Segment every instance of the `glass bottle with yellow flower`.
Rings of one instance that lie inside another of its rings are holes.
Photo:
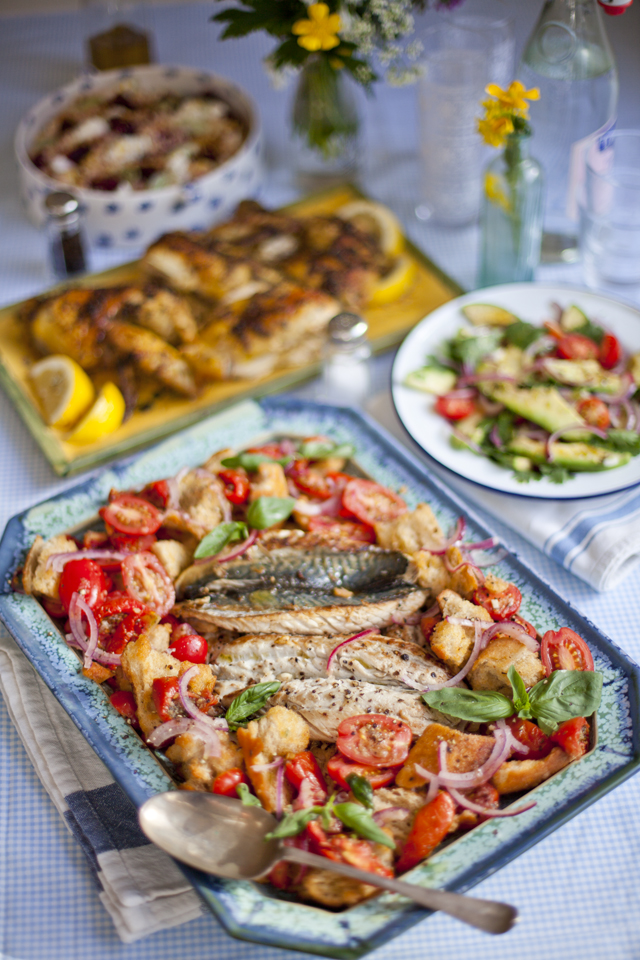
[[[507,282],[532,280],[540,258],[543,205],[543,178],[540,164],[529,155],[529,142],[532,132],[528,122],[529,101],[539,99],[538,89],[526,90],[520,81],[513,81],[506,91],[491,83],[486,89],[489,98],[483,101],[484,115],[478,121],[478,130],[486,143],[502,151],[489,165],[484,173],[484,192],[481,215],[480,263],[478,285],[484,287]]]

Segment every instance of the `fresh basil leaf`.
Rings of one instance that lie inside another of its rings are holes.
[[[244,452],[234,456],[221,460],[222,466],[233,469],[241,467],[251,472],[257,470],[258,466],[263,463],[276,463],[285,466],[293,460],[293,457],[287,456],[280,458],[274,458],[265,454]]]
[[[270,681],[257,684],[245,690],[234,699],[227,710],[225,718],[231,729],[235,729],[262,708],[268,699],[274,695],[281,687],[281,681]]]
[[[258,807],[262,808],[262,805],[259,799],[251,793],[246,783],[239,783],[236,787],[236,791],[239,798],[244,806]]]
[[[194,553],[194,558],[199,559],[214,556],[220,552],[228,543],[238,540],[242,540],[246,538],[248,534],[247,525],[243,522],[230,521],[221,523],[204,537],[200,542]]]
[[[507,675],[512,687],[513,693],[513,706],[519,717],[526,719],[531,719],[532,715],[529,696],[523,680],[517,671],[513,663],[509,668]]]
[[[544,334],[545,330],[527,322],[519,320],[505,327],[504,335],[507,342],[516,346],[523,350],[527,348]]]
[[[250,506],[245,517],[250,527],[260,530],[269,528],[287,519],[293,511],[296,502],[294,498],[286,497],[259,497]]]
[[[363,838],[382,844],[395,850],[395,842],[376,824],[371,815],[364,807],[357,803],[347,802],[334,805],[334,813],[343,824]]]
[[[462,328],[450,343],[450,351],[452,358],[462,364],[475,369],[480,360],[493,351],[499,346],[502,336],[502,331],[498,330],[487,332],[468,331],[466,328]]]
[[[322,812],[324,808],[319,806],[315,806],[303,810],[287,813],[273,831],[265,835],[265,840],[284,838],[295,836],[302,832],[310,822],[318,817]]]
[[[441,690],[424,693],[421,697],[427,705],[449,716],[473,722],[485,722],[510,717],[514,712],[514,708],[510,700],[504,695],[496,691],[473,691],[461,688],[445,688]]]
[[[594,671],[564,670],[556,670],[547,678],[536,684],[529,692],[529,696],[532,714],[545,733],[553,733],[561,722],[578,717],[590,717],[598,708],[600,703],[603,678],[601,673]]]
[[[369,809],[373,809],[373,789],[370,780],[365,777],[353,773],[346,778],[346,782],[349,786],[355,798],[365,807]]]
[[[355,446],[349,443],[345,443],[337,445],[330,441],[309,441],[300,446],[298,452],[300,457],[313,460],[318,460],[336,457],[347,459],[353,456],[355,452]]]

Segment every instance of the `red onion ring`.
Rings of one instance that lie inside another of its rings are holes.
[[[75,640],[81,643],[81,647],[84,651],[83,665],[86,670],[90,668],[98,643],[98,626],[94,615],[83,596],[79,592],[74,592],[71,599],[69,610],[69,620],[72,634]],[[82,621],[83,613],[89,626],[89,637],[87,641]]]
[[[447,753],[447,741],[441,741],[438,747],[439,772],[440,784],[447,789],[470,789],[486,782],[494,775],[510,754],[511,746],[503,729],[498,726],[494,732],[495,743],[491,754],[484,764],[475,770],[465,773],[453,773],[448,771],[446,759]]]
[[[378,825],[382,825],[389,820],[406,820],[410,814],[410,812],[407,808],[398,806],[392,806],[380,810],[372,814],[372,818]]]
[[[332,661],[335,655],[339,649],[357,639],[376,632],[374,629],[368,629],[352,636],[338,644],[331,652],[327,661],[326,668],[327,672],[329,672]]]
[[[452,433],[459,441],[463,443],[471,450],[478,455],[485,456],[485,455],[480,446],[471,440],[460,431],[454,427],[452,427]]]
[[[438,684],[428,685],[423,692],[432,692],[451,687],[456,686],[463,680],[470,671],[476,659],[484,647],[483,637],[484,633],[481,621],[461,621],[461,625],[473,625],[475,629],[475,636],[473,648],[468,660],[460,671],[453,677],[447,681]],[[446,618],[450,622],[454,622],[455,618]]]
[[[464,517],[460,516],[457,521],[455,527],[444,542],[441,548],[434,550],[430,550],[429,552],[437,556],[444,555],[449,548],[459,542],[463,537],[466,527],[466,521]]]
[[[626,385],[617,395],[613,395],[601,393],[595,393],[592,395],[608,404],[613,404],[620,403],[624,400],[628,399],[632,396],[636,389],[636,385],[630,373],[626,372],[622,374],[621,378]]]
[[[226,554],[217,556],[217,563],[223,563],[228,562],[242,555],[254,544],[258,537],[258,530],[252,530],[246,539],[240,543],[237,547]]]
[[[490,439],[493,444],[497,449],[501,449],[504,447],[504,443],[500,437],[498,427],[495,423],[491,430],[489,435]]]
[[[109,653],[97,647],[93,654],[93,660],[109,667],[119,666],[121,663],[121,656]],[[68,646],[85,651],[87,644],[86,638],[79,640],[72,632],[64,636]]]
[[[492,401],[482,394],[479,394],[476,401],[483,413],[487,416],[496,416],[504,409],[504,405],[498,402]]]
[[[97,561],[101,560],[105,561],[109,560],[121,562],[126,558],[127,553],[119,551],[114,551],[99,549],[85,549],[67,553],[59,553],[51,554],[47,559],[45,569],[52,568],[57,573],[61,573],[68,562],[72,560],[83,559],[93,559]]]
[[[530,748],[526,745],[521,743],[513,734],[510,728],[504,719],[498,720],[496,726],[503,730],[511,746],[511,751],[521,755],[526,755],[530,752]]]
[[[468,800],[465,795],[455,788],[449,786],[448,790],[451,796],[459,806],[488,818],[502,818],[515,816],[529,810],[537,805],[537,801],[532,801],[515,810],[497,810],[493,808],[486,807]]]
[[[483,640],[485,648],[498,633],[503,634],[517,640],[533,652],[537,652],[540,646],[536,638],[532,637],[527,630],[516,622],[508,621],[499,621],[488,627],[484,632]]]
[[[626,398],[621,401],[621,407],[625,410],[626,418],[625,429],[629,430],[633,430],[637,429],[638,423],[638,419],[636,414],[630,401]]]
[[[147,738],[147,743],[154,747],[160,747],[169,740],[181,734],[189,732],[194,726],[194,720],[187,718],[177,718],[166,722],[155,728]]]
[[[415,762],[414,767],[414,771],[427,782],[430,784],[426,796],[425,805],[433,800],[437,794],[440,787],[440,779],[438,774],[433,774],[421,765]]]
[[[551,447],[554,442],[560,437],[570,432],[574,432],[578,430],[589,432],[605,440],[607,439],[607,432],[599,428],[586,424],[584,425],[574,425],[560,429],[549,435],[546,444],[546,457],[549,462],[553,462]]]
[[[253,764],[251,767],[252,770],[260,772],[268,770],[277,768],[283,765],[284,761],[284,757],[277,757],[274,761],[266,763],[257,764]]]
[[[277,819],[281,819],[283,812],[283,796],[284,774],[284,764],[281,764],[278,768],[277,772],[276,787],[276,810],[275,812]]]
[[[186,713],[202,727],[202,735],[198,732],[202,739],[206,738],[210,746],[209,756],[221,756],[221,746],[215,721],[200,711],[192,702],[188,694],[188,684],[193,677],[199,673],[198,665],[192,665],[180,678],[178,684],[178,691],[181,704]]]
[[[436,601],[427,611],[421,614],[421,618],[424,617],[432,617],[438,615],[440,612],[440,606]]]

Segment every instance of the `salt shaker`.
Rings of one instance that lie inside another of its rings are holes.
[[[328,328],[328,339],[324,351],[321,389],[321,398],[328,402],[341,405],[361,406],[370,392],[371,378],[369,363],[371,348],[367,337],[369,324],[360,316],[353,313],[343,312],[334,317],[330,322]]]
[[[85,272],[86,266],[81,227],[79,202],[72,194],[61,191],[49,193],[45,200],[48,219],[47,227],[49,236],[49,244],[51,263],[55,276],[60,279]]]

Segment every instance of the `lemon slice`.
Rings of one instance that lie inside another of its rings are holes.
[[[84,370],[70,357],[63,355],[52,355],[38,362],[31,368],[30,375],[34,390],[40,402],[47,423],[56,428],[67,428],[73,425],[86,411],[94,400],[95,392],[92,382]]]
[[[417,270],[416,262],[407,256],[401,256],[392,270],[378,281],[368,302],[367,306],[375,306],[387,304],[396,300],[413,284]]]
[[[66,438],[68,442],[78,445],[85,445],[96,441],[118,429],[123,421],[125,410],[125,401],[120,391],[112,382],[108,382],[101,389],[93,405],[70,435]]]
[[[337,216],[351,222],[365,233],[372,234],[378,239],[383,253],[391,257],[398,257],[404,249],[404,238],[401,225],[394,214],[383,205],[367,200],[357,200],[344,205],[336,211]]]

